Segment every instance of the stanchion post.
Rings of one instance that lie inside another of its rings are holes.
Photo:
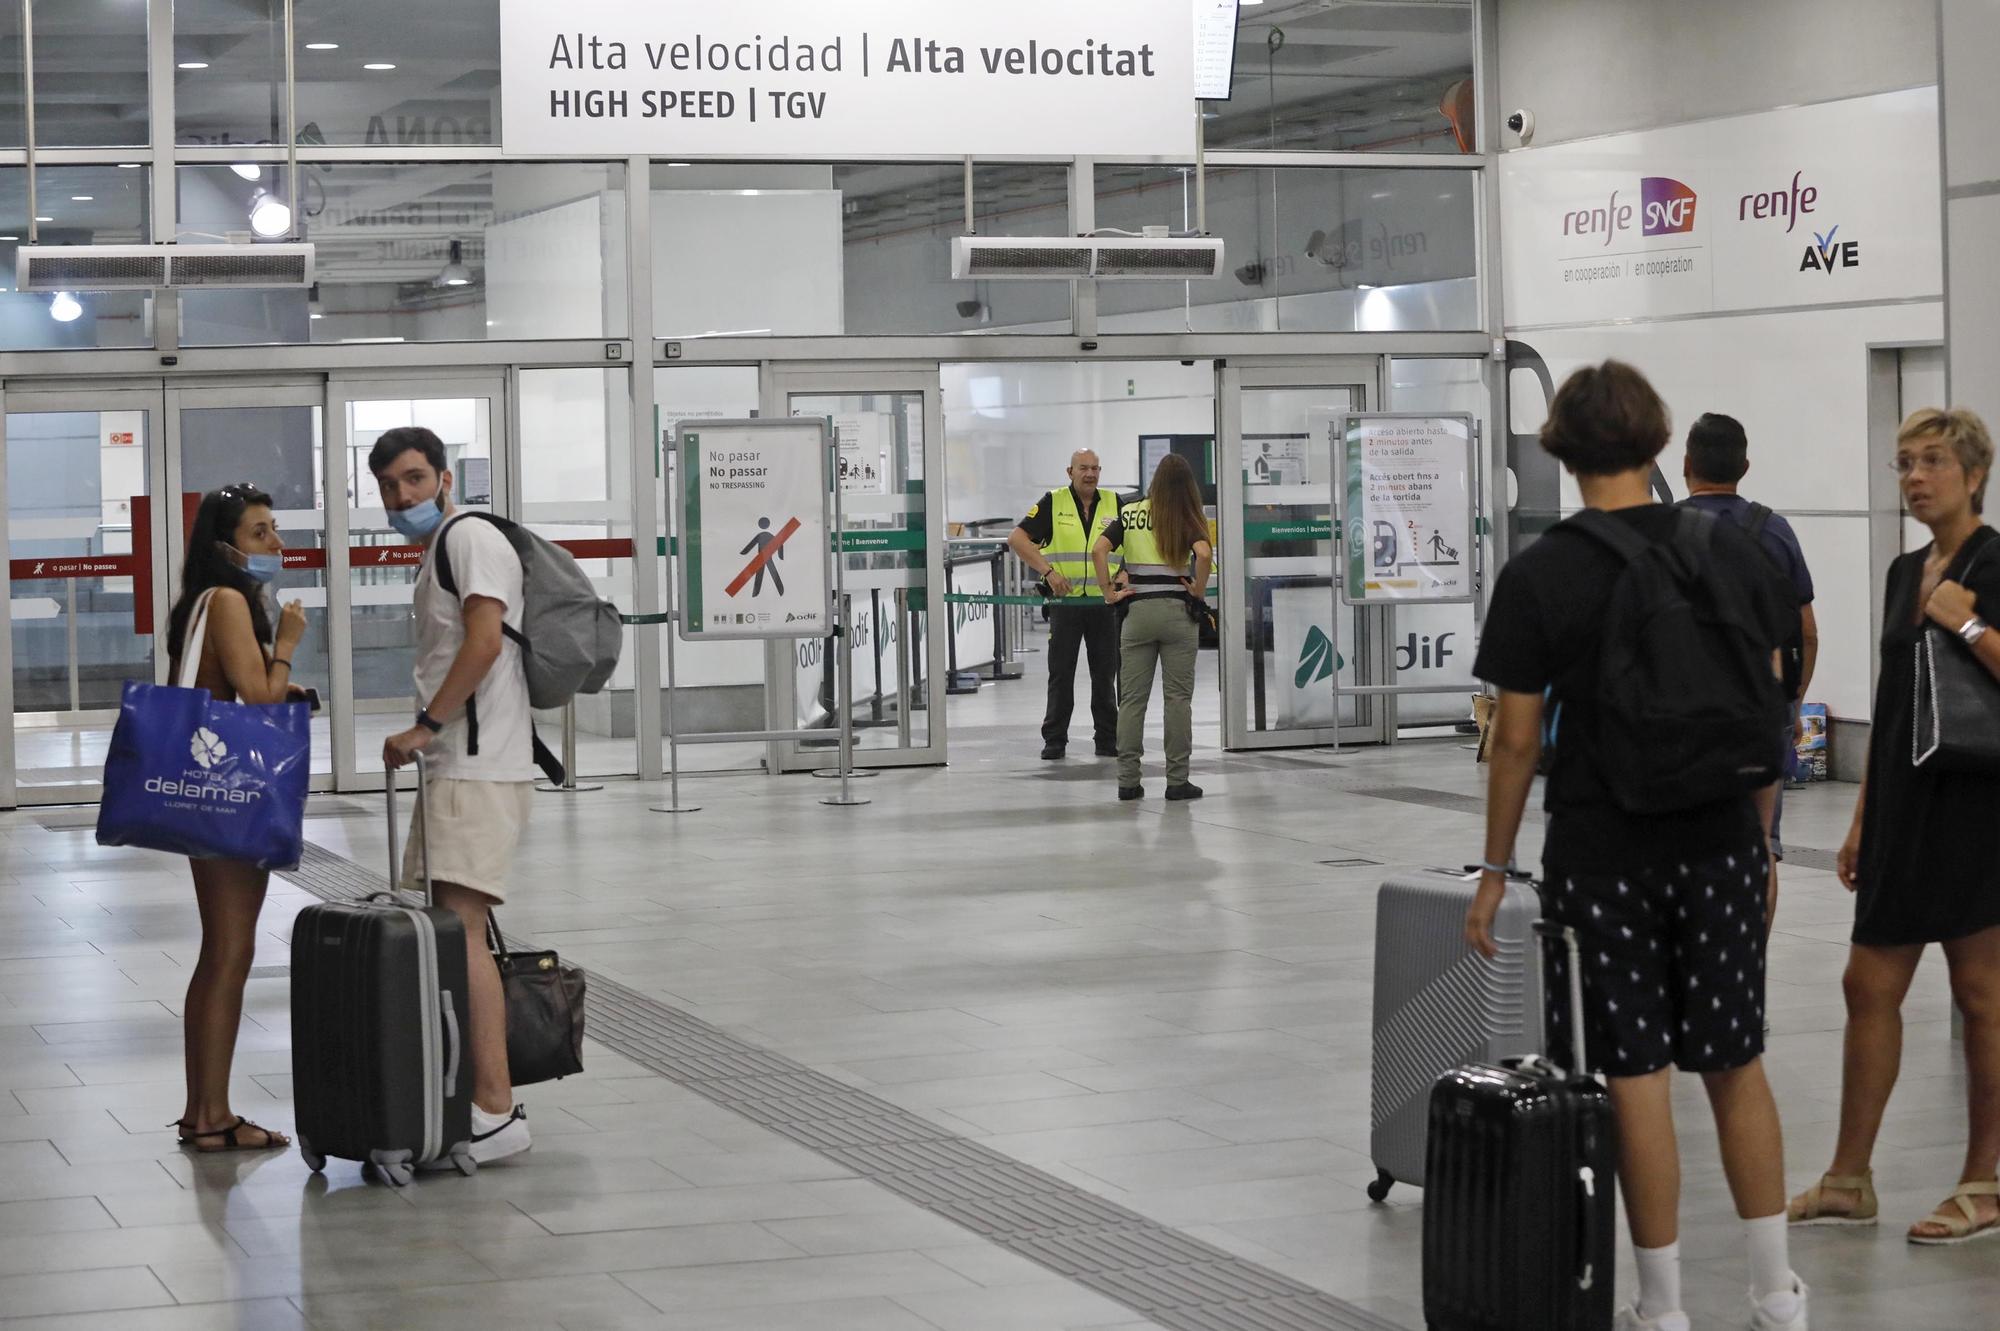
[[[587,793],[603,790],[602,784],[581,785],[577,779],[577,734],[576,705],[573,698],[565,707],[563,713],[562,746],[561,757],[564,773],[562,783],[538,783],[537,790],[546,793]]]
[[[683,805],[679,792],[676,653],[677,626],[680,612],[675,608],[667,613],[665,622],[666,640],[665,660],[667,689],[664,707],[664,716],[669,758],[669,802],[662,806],[652,806],[650,811],[673,814],[698,812],[702,806]],[[671,577],[667,585],[672,586]]]
[[[844,538],[843,488],[836,465],[829,470],[834,478],[834,534],[835,602],[838,616],[839,656],[836,665],[836,703],[839,713],[839,789],[836,795],[822,800],[822,804],[838,807],[852,807],[870,804],[870,800],[851,795],[850,787],[852,772],[852,655],[853,639],[850,608],[845,588],[846,554]],[[837,438],[830,445],[837,449]]]

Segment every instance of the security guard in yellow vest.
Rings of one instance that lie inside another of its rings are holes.
[[[1069,486],[1045,494],[1010,535],[1010,548],[1046,585],[1051,596],[1071,603],[1047,608],[1050,634],[1047,710],[1042,728],[1044,760],[1065,758],[1074,697],[1074,675],[1080,645],[1087,651],[1091,685],[1091,707],[1095,752],[1099,757],[1116,757],[1118,629],[1115,613],[1101,601],[1102,588],[1092,570],[1091,551],[1095,542],[1119,515],[1118,497],[1099,490],[1101,462],[1093,450],[1075,452],[1068,469]]]

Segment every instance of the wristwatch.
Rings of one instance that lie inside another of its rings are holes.
[[[1969,645],[1975,644],[1987,632],[1989,625],[1983,619],[1976,615],[1971,618],[1957,631],[1962,640]]]
[[[433,718],[427,710],[420,710],[416,716],[416,724],[434,733],[440,733],[444,727],[443,723]]]

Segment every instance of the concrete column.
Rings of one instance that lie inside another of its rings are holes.
[[[1945,268],[1949,397],[1952,404],[1977,410],[1992,428],[2000,429],[2000,297],[2000,171],[2000,81],[1993,78],[1992,57],[2000,48],[2000,0],[1940,0],[1940,93],[1945,234]]]

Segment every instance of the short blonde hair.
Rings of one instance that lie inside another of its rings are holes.
[[[1966,473],[1969,482],[1976,471],[1980,481],[1971,493],[1974,513],[1983,513],[1985,493],[1995,457],[1995,448],[1987,426],[1977,414],[1965,408],[1946,409],[1924,408],[1911,414],[1900,427],[1897,438],[1898,447],[1915,439],[1935,437],[1950,447]]]

